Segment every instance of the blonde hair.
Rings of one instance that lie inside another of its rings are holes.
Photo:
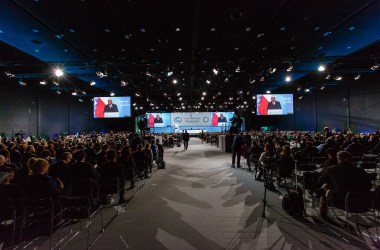
[[[46,160],[42,158],[38,158],[34,164],[31,167],[34,174],[44,174],[48,172],[49,166],[49,162]]]

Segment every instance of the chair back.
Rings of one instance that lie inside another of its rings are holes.
[[[100,193],[102,194],[106,194],[110,195],[114,194],[118,194],[120,189],[120,185],[119,178],[104,178],[101,180],[100,187]]]
[[[345,197],[345,209],[347,212],[354,213],[364,213],[369,211],[369,210],[372,206],[372,201],[373,193],[369,192],[348,192]]]
[[[13,200],[11,199],[0,199],[0,221],[11,220],[15,219],[16,215],[16,206]]]
[[[324,164],[324,163],[327,159],[327,157],[313,157],[311,161],[312,164],[316,164],[319,165]]]

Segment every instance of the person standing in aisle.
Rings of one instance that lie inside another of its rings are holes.
[[[184,150],[187,150],[188,148],[188,144],[190,137],[189,133],[187,131],[186,129],[182,135],[182,139],[184,143]]]
[[[235,165],[235,160],[237,156],[237,168],[239,168],[241,167],[240,162],[242,150],[242,147],[244,143],[244,140],[243,133],[242,133],[235,135],[234,140],[232,146],[232,154],[233,152],[232,161],[232,166],[234,169]]]

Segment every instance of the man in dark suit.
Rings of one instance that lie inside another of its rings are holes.
[[[244,140],[243,133],[242,133],[235,135],[234,140],[232,146],[232,154],[233,152],[232,161],[232,166],[234,169],[235,165],[235,160],[237,156],[237,166],[238,168],[241,167],[240,164],[241,155],[242,151],[242,147],[244,143]]]
[[[186,129],[182,135],[182,138],[184,142],[184,150],[187,150],[188,148],[188,144],[190,137],[189,133],[187,131]]]
[[[118,108],[116,104],[113,104],[112,100],[110,99],[108,99],[108,103],[105,107],[104,109],[104,113],[107,112],[118,112]]]
[[[223,114],[220,114],[219,118],[218,116],[218,123],[226,123],[227,121],[226,117],[223,116]]]
[[[163,119],[157,114],[154,120],[154,123],[163,123]]]
[[[327,214],[327,206],[335,206],[340,208],[344,208],[345,198],[347,192],[369,192],[372,187],[372,184],[368,175],[364,169],[356,167],[352,163],[352,156],[349,152],[345,151],[341,151],[337,153],[338,165],[327,168],[317,182],[322,185],[322,189],[326,191],[326,195],[321,196],[320,203],[320,211],[321,215],[325,218]]]
[[[267,110],[268,108],[268,110],[271,109],[281,109],[281,105],[279,101],[276,101],[275,96],[274,98],[272,95],[271,100],[268,104]]]

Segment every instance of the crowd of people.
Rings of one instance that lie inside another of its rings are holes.
[[[323,159],[322,163],[317,165],[321,168],[311,171],[307,171],[304,175],[305,186],[309,189],[310,193],[320,199],[320,211],[322,216],[326,218],[327,206],[331,206],[344,207],[344,200],[347,192],[368,192],[373,187],[370,176],[364,169],[354,163],[354,157],[359,161],[365,156],[371,157],[376,161],[380,151],[380,130],[368,134],[360,133],[353,133],[349,131],[342,133],[332,133],[327,127],[321,132],[287,131],[273,131],[269,132],[259,131],[253,131],[235,135],[232,147],[232,167],[235,167],[235,158],[237,158],[237,167],[240,167],[240,157],[244,156],[247,160],[249,171],[252,171],[251,165],[255,164],[257,174],[255,179],[259,180],[263,177],[264,167],[271,177],[274,176],[279,176],[279,171],[291,173],[297,165],[302,163],[311,164],[313,159]],[[283,166],[290,169],[280,169],[279,166]],[[270,174],[276,172],[275,175]]]
[[[96,186],[100,186],[103,180],[109,178],[115,178],[119,180],[119,203],[125,203],[124,193],[127,188],[133,188],[135,177],[149,178],[154,162],[163,161],[164,148],[159,139],[152,136],[143,138],[139,135],[128,132],[111,132],[103,134],[97,133],[64,136],[55,140],[41,140],[29,141],[19,138],[2,138],[0,146],[0,198],[9,197],[17,201],[20,197],[29,198],[51,198],[55,199],[61,196],[70,196],[74,193],[73,184],[76,180],[90,181]],[[131,187],[125,187],[128,180]]]

